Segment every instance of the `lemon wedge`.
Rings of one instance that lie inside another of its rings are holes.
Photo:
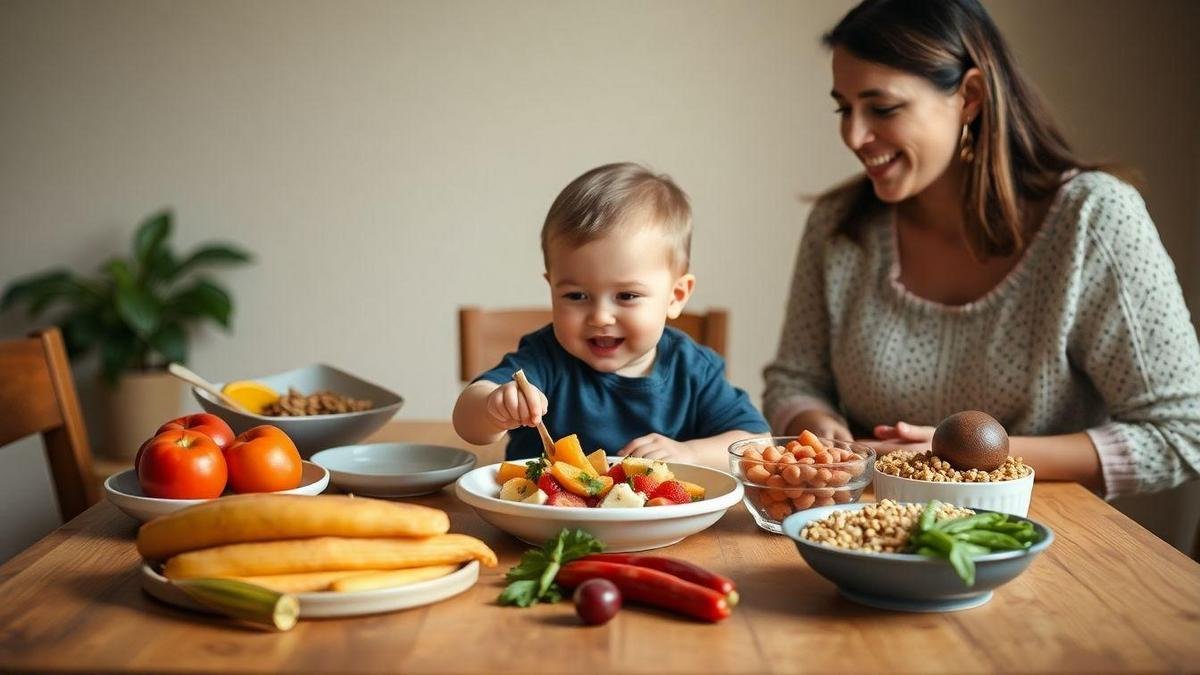
[[[277,401],[281,397],[278,393],[268,386],[260,382],[248,380],[229,382],[222,388],[222,392],[254,414],[260,414],[266,406]]]

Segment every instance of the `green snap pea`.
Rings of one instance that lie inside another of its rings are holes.
[[[962,517],[942,522],[936,525],[936,529],[947,534],[952,534],[978,528],[982,528],[1003,522],[1007,517],[1003,514],[992,512]]]
[[[954,533],[953,538],[962,541],[983,546],[995,550],[1018,550],[1026,548],[1029,544],[1024,544],[1007,534],[986,530],[970,530]]]
[[[942,504],[936,500],[931,500],[926,506],[919,519],[919,531],[926,531],[932,529],[936,523],[937,510]]]
[[[952,546],[949,552],[949,560],[958,575],[964,582],[969,587],[974,585],[975,577],[975,567],[974,562],[964,546],[962,542],[955,542]]]

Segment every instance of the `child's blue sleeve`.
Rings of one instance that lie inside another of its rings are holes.
[[[759,433],[770,431],[769,425],[759,410],[754,406],[746,392],[733,386],[724,378],[724,360],[714,355],[712,367],[706,370],[703,381],[698,388],[697,402],[696,433],[698,438],[706,438],[730,431],[737,430]]]
[[[544,328],[521,338],[517,350],[506,354],[499,364],[476,377],[472,382],[487,381],[502,385],[512,380],[514,373],[518,370],[524,370],[527,380],[545,394],[550,386],[548,378],[553,368],[554,356],[545,341]]]

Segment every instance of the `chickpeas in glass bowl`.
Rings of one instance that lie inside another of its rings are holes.
[[[798,436],[747,439],[733,443],[728,450],[731,472],[743,483],[745,504],[759,528],[774,533],[782,533],[782,520],[793,513],[816,507],[857,502],[872,478],[876,453],[871,447],[858,443],[819,438],[807,431]]]

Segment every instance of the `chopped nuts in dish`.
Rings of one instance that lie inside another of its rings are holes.
[[[374,406],[371,401],[356,399],[329,391],[318,391],[306,396],[290,387],[288,393],[277,400],[264,406],[261,414],[267,416],[304,416],[366,411]]]
[[[853,550],[881,553],[899,553],[908,546],[910,533],[920,517],[925,505],[914,503],[899,504],[891,500],[885,499],[878,503],[865,506],[861,509],[836,511],[825,518],[808,523],[801,532],[801,536],[811,541]],[[975,514],[972,510],[941,503],[937,510],[937,521]]]
[[[937,482],[994,482],[1020,479],[1029,475],[1032,469],[1023,463],[1020,457],[1008,457],[1000,467],[990,472],[974,469],[960,471],[935,455],[932,451],[918,452],[897,450],[890,453],[876,460],[875,467],[877,471],[890,475],[917,480]]]

